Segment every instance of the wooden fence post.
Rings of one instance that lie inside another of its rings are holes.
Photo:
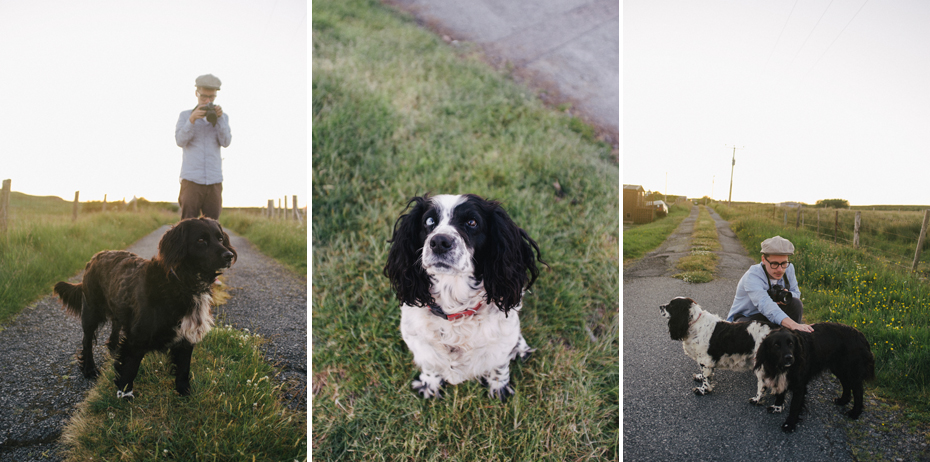
[[[787,209],[784,214],[784,222],[783,224],[786,228],[787,224],[787,218],[788,214]]]
[[[284,208],[283,209],[284,214],[283,219],[287,222],[290,218],[288,211],[289,211],[287,201],[287,196],[284,196],[283,201]]]
[[[107,196],[105,193],[102,205],[102,212],[106,212],[107,204]]]
[[[297,195],[293,195],[292,198],[292,206],[294,214],[294,218],[299,221],[300,221],[300,214],[297,205],[298,204],[297,199]]]
[[[922,248],[927,231],[928,225],[928,221],[930,221],[930,209],[925,210],[925,211],[920,234],[918,238],[918,242],[912,267],[912,271],[917,271],[917,269],[921,253]]]
[[[5,236],[8,228],[9,206],[11,191],[11,179],[4,179],[2,182],[2,190],[0,190],[0,236]]]
[[[819,238],[820,232],[820,211],[818,208],[817,213],[817,234]]]
[[[273,218],[274,200],[270,199],[267,204],[267,210],[268,218],[271,219]]]
[[[835,222],[834,239],[834,243],[837,243],[838,231],[838,210],[836,210],[835,215]]]
[[[79,209],[79,191],[76,191],[75,193],[73,205],[73,209],[72,220],[73,222],[77,220]]]
[[[801,205],[798,205],[797,216],[796,225],[796,229],[800,226],[801,216]]]
[[[857,211],[855,216],[854,233],[854,238],[853,242],[854,248],[859,248],[860,231],[861,219],[861,211]]]

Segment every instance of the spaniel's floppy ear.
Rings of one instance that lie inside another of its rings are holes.
[[[188,230],[190,221],[196,219],[186,219],[180,221],[168,230],[158,243],[158,252],[156,259],[160,260],[166,268],[166,272],[169,273],[177,269],[187,256],[188,250]]]
[[[669,333],[672,340],[683,341],[688,335],[690,319],[690,304],[686,310],[682,310],[677,307],[671,307],[671,303],[667,309],[670,315],[668,322]]]
[[[395,221],[392,239],[388,241],[392,244],[389,252],[388,259],[383,271],[384,275],[390,279],[392,287],[401,303],[413,306],[425,306],[433,301],[429,292],[430,280],[421,263],[423,245],[425,238],[425,231],[423,223],[423,217],[429,206],[428,194],[421,197],[414,197],[407,203],[407,208],[415,204],[409,213],[403,214]]]
[[[536,264],[537,260],[543,263],[538,245],[525,231],[517,226],[497,201],[482,201],[485,205],[483,212],[487,226],[488,240],[481,250],[482,255],[476,255],[476,262],[480,266],[476,268],[476,277],[483,281],[489,302],[493,302],[506,314],[521,303],[524,290],[531,287],[539,275],[539,269]]]

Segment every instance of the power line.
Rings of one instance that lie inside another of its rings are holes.
[[[810,69],[805,75],[805,77],[814,69],[823,57],[829,50],[855,18],[868,2],[868,0],[866,0],[861,6],[836,37],[824,51],[818,59]]]
[[[824,11],[811,31],[801,46],[789,65],[793,63],[796,59],[819,24],[833,2],[833,0],[831,0],[827,7]]]
[[[765,69],[770,61],[777,47],[790,19],[797,4],[799,0],[796,0],[787,18],[771,52],[762,68]]]

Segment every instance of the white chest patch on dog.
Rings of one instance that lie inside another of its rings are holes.
[[[185,339],[192,344],[198,344],[208,332],[212,329],[214,322],[211,311],[212,301],[212,297],[210,293],[205,293],[194,297],[195,306],[192,312],[181,320],[180,324],[176,329],[177,336],[175,342]]]
[[[763,380],[765,387],[773,394],[777,394],[785,392],[787,388],[787,381],[786,372],[778,373],[775,377],[771,377],[765,376]]]

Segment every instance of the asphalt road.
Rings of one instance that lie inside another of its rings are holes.
[[[451,42],[470,42],[479,45],[490,63],[507,70],[519,80],[538,90],[543,100],[553,104],[571,103],[572,111],[600,129],[602,135],[608,137],[611,144],[619,145],[620,3],[614,0],[463,0],[457,1],[435,0],[385,0],[385,2],[412,13],[418,21]]]
[[[832,398],[839,395],[836,379],[829,373],[811,384],[807,402],[808,406],[796,431],[788,435],[779,429],[787,414],[769,414],[764,406],[756,406],[749,403],[756,390],[755,376],[750,372],[717,371],[715,391],[707,396],[696,396],[690,391],[694,384],[690,376],[699,371],[699,366],[683,352],[681,342],[670,340],[665,319],[660,315],[659,306],[678,296],[691,297],[709,311],[726,318],[739,279],[748,267],[758,261],[748,256],[725,221],[712,212],[723,249],[716,253],[721,257],[716,280],[703,284],[691,284],[672,278],[674,262],[688,251],[689,236],[699,209],[694,207],[691,214],[661,247],[623,272],[623,459],[642,461],[758,460],[775,461],[844,461],[852,459],[842,428],[843,409],[832,404]],[[765,403],[772,403],[770,395]]]

